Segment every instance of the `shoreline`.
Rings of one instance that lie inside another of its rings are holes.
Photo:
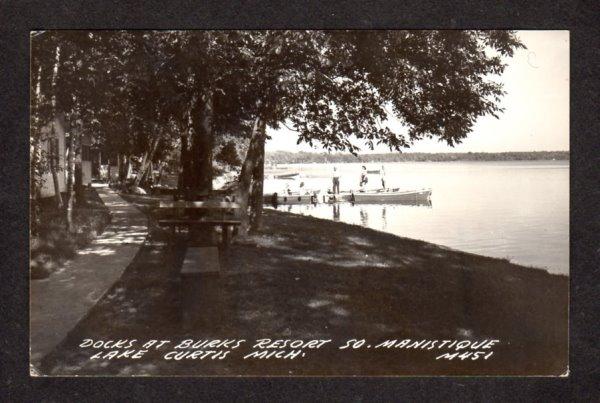
[[[398,154],[392,153],[369,153],[356,156],[349,154],[337,154],[306,152],[294,152],[279,150],[267,151],[266,162],[270,165],[325,163],[387,163],[410,162],[414,163],[421,162],[538,162],[569,162],[571,157],[569,151],[516,152],[489,153],[485,152],[438,153],[406,152]]]
[[[379,161],[375,160],[363,161],[319,161],[291,162],[273,162],[265,165],[265,173],[276,173],[280,174],[280,170],[286,169],[288,167],[301,166],[324,165],[334,164],[339,165],[357,165],[374,164],[378,165],[382,164],[386,165],[403,164],[488,164],[507,164],[528,163],[533,165],[537,164],[550,163],[556,165],[556,168],[570,168],[570,159],[548,159],[526,160],[462,160],[416,160],[394,161]]]
[[[353,161],[344,161],[334,162],[330,161],[326,162],[309,161],[301,162],[283,162],[268,164],[266,165],[291,165],[316,164],[327,164],[331,163],[342,164],[353,164],[376,163],[390,164],[399,163],[448,163],[465,162],[482,163],[499,162],[503,163],[526,162],[570,162],[570,159],[563,158],[561,159],[551,159],[544,158],[540,159],[525,159],[503,160],[470,160],[466,159],[446,160],[414,160],[392,161],[359,161],[361,160]]]
[[[146,243],[120,279],[76,327],[58,348],[43,360],[43,372],[52,375],[268,375],[391,376],[414,375],[562,375],[568,369],[568,277],[514,264],[503,260],[455,250],[358,226],[289,213],[265,210],[264,229],[249,242],[234,243],[221,257],[226,270],[222,275],[222,299],[217,312],[221,320],[207,323],[194,316],[204,309],[192,295],[197,295],[196,285],[189,281],[182,281],[179,270],[185,251],[184,245],[165,246],[159,233]],[[332,346],[295,361],[273,360],[245,360],[240,357],[252,351],[242,349],[226,361],[166,361],[155,355],[136,360],[93,361],[89,359],[94,352],[77,348],[82,339],[150,338],[175,340],[214,338],[331,339],[339,344],[351,338],[364,339],[376,343],[394,339],[432,339],[501,340],[490,361],[436,361],[432,352],[400,349],[360,350],[342,353]]]
[[[371,230],[384,234],[390,234],[402,239],[419,241],[434,245],[440,248],[449,250],[453,252],[469,254],[474,256],[495,259],[529,269],[533,269],[543,271],[551,275],[561,276],[566,278],[570,278],[570,270],[569,266],[566,273],[562,272],[563,268],[557,267],[553,268],[540,266],[536,266],[532,264],[527,264],[514,261],[509,257],[498,257],[464,250],[423,239],[407,237],[383,230],[369,227],[358,224],[348,223],[344,221],[335,221],[329,218],[322,218],[313,216],[309,214],[305,214],[297,212],[288,212],[276,209],[271,205],[265,205],[266,208],[270,210],[285,214],[291,214],[325,220],[331,222],[339,222],[348,225]]]
[[[530,269],[542,271],[549,275],[563,277],[569,280],[570,276],[570,273],[566,274],[562,273],[552,272],[547,268],[527,265],[512,261],[508,258],[503,258],[485,255],[467,251],[440,244],[422,239],[412,238],[394,234],[393,233],[356,224],[347,223],[342,221],[338,221],[296,213],[276,210],[269,206],[268,209],[272,211],[276,211],[277,213],[295,215],[303,217],[310,217],[318,220],[322,220],[330,222],[338,222],[346,225],[370,230],[379,233],[393,236],[403,240],[421,242],[429,244],[452,253],[457,253],[469,255],[475,258],[482,258],[498,260],[505,263],[521,267],[525,269]]]

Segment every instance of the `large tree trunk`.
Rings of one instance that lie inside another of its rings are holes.
[[[39,215],[39,202],[41,190],[42,179],[42,175],[40,167],[40,151],[39,138],[37,136],[31,138],[30,153],[30,228],[33,235],[37,234]]]
[[[74,152],[75,154],[76,144],[74,131],[71,127],[68,144],[67,173],[67,183],[66,187],[67,199],[67,231],[74,231],[73,221],[74,196],[75,169],[75,159]]]
[[[72,114],[66,119],[66,123],[68,124],[69,140],[66,145],[67,157],[66,165],[67,179],[66,177],[67,212],[69,213],[72,208],[72,199],[74,187],[74,175],[76,157],[76,153],[79,145],[77,140],[78,134],[77,121],[80,116],[78,108],[75,107]],[[78,101],[75,97],[75,103]],[[69,222],[66,226],[69,227]]]
[[[152,139],[151,146],[150,150],[147,150],[143,157],[137,174],[134,183],[134,187],[139,187],[147,172],[156,151],[159,143],[159,139]]]
[[[135,187],[139,187],[146,169],[148,159],[150,151],[147,150],[144,154],[141,161],[138,171],[134,180],[133,185]]]
[[[50,157],[50,169],[54,187],[56,205],[57,209],[62,210],[63,204],[60,189],[60,185],[58,180],[57,167],[60,163],[60,158],[59,147],[56,143],[58,143],[58,138],[55,130],[54,123],[57,116],[56,97],[57,87],[57,83],[60,61],[60,46],[56,46],[55,61],[52,77],[52,90],[53,92],[51,101],[53,120],[51,124]]]
[[[41,188],[43,180],[43,167],[41,155],[41,148],[40,144],[41,132],[39,110],[41,102],[41,85],[42,65],[38,69],[35,91],[34,104],[34,112],[31,117],[30,150],[30,227],[32,235],[37,235],[39,216],[39,201],[41,192]]]
[[[63,205],[62,198],[60,190],[60,184],[58,178],[58,169],[57,165],[60,165],[60,156],[58,143],[58,139],[55,132],[54,125],[54,120],[51,127],[50,152],[49,160],[50,170],[53,182],[55,202],[58,210],[63,210]]]
[[[241,220],[242,224],[240,225],[239,234],[243,236],[247,234],[250,229],[250,222],[248,212],[249,200],[251,187],[256,165],[260,158],[261,150],[264,146],[266,124],[260,117],[256,117],[254,124],[250,142],[242,168],[238,180],[236,199],[241,209]]]
[[[151,185],[153,184],[153,174],[155,169],[155,165],[153,162],[154,155],[153,155],[149,162],[146,172],[143,177],[143,182],[141,183],[147,183]]]
[[[118,184],[121,188],[125,185],[129,168],[129,159],[127,155],[123,154],[119,154],[118,158],[119,158],[118,164],[119,166],[118,180]]]
[[[73,189],[74,181],[74,165],[75,161],[74,156],[75,148],[76,148],[73,130],[70,130],[69,136],[69,140],[67,143],[67,151],[66,149],[67,157],[66,165],[67,173],[67,178],[66,189],[67,197],[70,196]]]
[[[158,164],[158,175],[156,179],[156,184],[161,185],[163,172],[164,172],[165,162],[161,160]]]
[[[83,182],[83,178],[81,162],[77,162],[75,166],[75,181],[74,185],[75,197],[75,201],[77,204],[82,206],[85,205],[84,189]]]
[[[133,168],[132,157],[131,155],[127,155],[126,160],[125,180],[124,181],[124,188],[127,188],[130,175],[131,175]]]
[[[98,178],[101,178],[101,174],[102,162],[102,154],[101,150],[98,150],[98,163],[96,164],[94,164],[96,168],[95,175],[97,175]]]
[[[117,153],[117,182],[120,182],[121,180],[123,168],[122,157],[121,153]]]
[[[42,66],[40,66],[38,70],[34,101],[35,113],[32,113],[30,141],[30,186],[31,184],[30,195],[35,199],[37,199],[41,191],[41,180],[43,173],[40,142],[41,136],[41,128],[39,112],[41,101],[41,84]]]
[[[266,136],[263,134],[258,140],[258,151],[256,158],[255,166],[253,172],[252,185],[252,189],[249,202],[250,206],[250,214],[249,218],[250,222],[249,227],[249,232],[255,232],[260,229],[262,221],[263,204],[264,184],[264,166],[265,144]]]
[[[191,168],[190,167],[190,160],[188,142],[188,134],[182,134],[181,139],[180,160],[178,172],[178,190],[180,193],[190,186],[189,176]]]
[[[213,148],[214,140],[212,127],[213,119],[213,96],[212,92],[207,92],[191,111],[195,111],[192,119],[191,158],[191,176],[190,174],[191,189],[195,192],[208,192],[212,191],[212,187],[213,171],[212,167],[213,161]]]

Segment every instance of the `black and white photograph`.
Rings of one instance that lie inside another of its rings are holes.
[[[259,377],[422,376],[569,376],[570,32],[566,30],[43,30],[30,31],[29,246],[29,366],[31,377],[112,376]]]

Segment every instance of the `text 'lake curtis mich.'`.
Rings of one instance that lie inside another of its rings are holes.
[[[79,347],[83,349],[91,349],[94,353],[89,359],[100,359],[108,360],[117,359],[139,359],[150,351],[164,351],[163,359],[179,361],[184,359],[201,360],[205,359],[220,360],[224,359],[233,351],[244,345],[251,346],[251,352],[244,355],[242,359],[281,359],[292,360],[298,357],[305,357],[308,350],[318,350],[325,346],[332,346],[338,350],[345,350],[349,351],[365,349],[382,350],[436,350],[443,353],[436,356],[434,360],[467,360],[489,359],[494,353],[492,348],[501,341],[494,339],[486,339],[478,341],[470,340],[449,340],[427,339],[420,340],[406,339],[390,339],[370,345],[365,339],[349,339],[335,346],[331,339],[313,339],[309,340],[293,339],[273,339],[265,338],[255,340],[250,344],[246,339],[212,339],[200,340],[186,339],[175,343],[170,340],[157,340],[153,339],[142,342],[136,339],[102,340],[84,339]]]

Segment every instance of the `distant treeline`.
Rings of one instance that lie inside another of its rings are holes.
[[[343,163],[362,162],[367,163],[382,162],[386,163],[395,162],[436,162],[459,161],[521,161],[544,160],[569,160],[569,151],[563,151],[508,152],[494,153],[475,152],[461,153],[399,153],[365,154],[356,156],[345,153],[321,153],[276,151],[266,153],[266,163],[271,164],[314,163]]]

